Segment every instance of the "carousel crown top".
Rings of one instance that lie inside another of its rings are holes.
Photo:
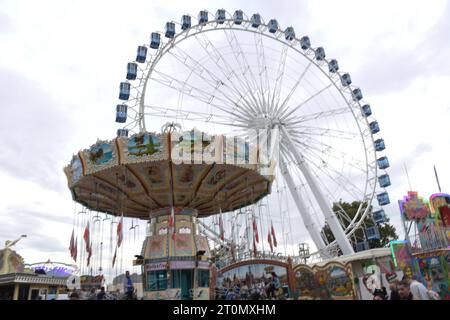
[[[267,174],[275,165],[270,161],[264,162],[259,149],[243,139],[219,135],[213,136],[195,130],[183,132],[172,130],[164,130],[160,134],[144,132],[128,137],[118,137],[110,141],[99,141],[87,149],[80,151],[64,169],[72,195],[74,200],[92,210],[135,218],[149,219],[161,209],[172,207],[187,207],[195,209],[200,217],[240,208],[256,202],[270,192],[273,175]]]

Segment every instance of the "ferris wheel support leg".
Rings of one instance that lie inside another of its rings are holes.
[[[321,251],[321,254],[325,259],[328,255],[328,253],[324,251],[326,245],[323,239],[320,234],[318,227],[312,219],[307,210],[303,200],[300,194],[296,189],[295,184],[287,167],[284,159],[281,159],[280,166],[281,172],[285,180],[293,198],[299,212],[302,218],[306,228],[312,239],[319,251]]]
[[[327,202],[311,172],[308,167],[289,134],[285,127],[281,125],[281,129],[289,145],[291,151],[298,164],[299,168],[303,174],[320,208],[323,213],[328,224],[338,244],[344,255],[354,254],[353,248],[345,234],[336,215],[335,215]]]

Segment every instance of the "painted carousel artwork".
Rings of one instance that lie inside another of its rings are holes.
[[[298,299],[303,300],[352,300],[356,299],[356,295],[354,285],[352,268],[350,264],[345,265],[337,262],[333,262],[320,266],[310,267],[306,265],[298,265],[294,267],[295,276]]]
[[[248,167],[239,167],[232,164],[196,161],[203,158],[189,152],[190,157],[175,160],[176,154],[169,152],[167,147],[170,143],[174,150],[189,149],[200,142],[200,153],[205,152],[214,140],[214,153],[224,154],[220,136],[209,136],[200,132],[188,131],[175,134],[167,131],[160,134],[142,133],[129,137],[119,137],[111,141],[99,141],[89,149],[79,152],[65,169],[69,187],[75,200],[90,209],[119,217],[123,216],[133,218],[148,220],[147,236],[142,249],[143,257],[141,262],[144,282],[144,296],[148,299],[205,299],[210,297],[210,263],[211,253],[207,238],[197,232],[196,219],[239,208],[255,202],[269,193],[272,181],[271,177],[260,175],[257,166]],[[207,140],[202,143],[203,136]]]

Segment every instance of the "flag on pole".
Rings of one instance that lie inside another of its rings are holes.
[[[117,226],[117,246],[120,247],[123,240],[123,215],[122,215],[120,220]]]
[[[74,249],[72,258],[73,258],[76,263],[77,261],[77,254],[78,250],[77,247],[78,239],[76,238],[74,245]]]
[[[277,242],[275,232],[272,221],[271,223],[271,234],[273,239],[273,243],[274,247],[277,247]]]
[[[117,246],[116,246],[114,254],[112,261],[112,267],[114,267],[116,261],[117,251]]]
[[[92,254],[92,243],[90,243],[90,244],[87,251],[88,252],[87,261],[87,267],[91,266],[90,265],[90,261]]]
[[[259,236],[256,222],[255,218],[253,218],[253,222],[252,224],[253,226],[254,238],[256,241],[256,243],[259,243]]]
[[[268,236],[268,241],[270,248],[271,252],[273,252],[273,246],[271,234],[269,231]]]
[[[222,216],[220,213],[219,218],[219,224],[220,238],[223,242],[224,240],[224,228],[223,223]]]
[[[73,258],[74,252],[74,228],[72,231],[70,242],[69,249],[71,257],[72,258]]]
[[[90,239],[89,220],[86,225],[84,233],[83,238],[86,244],[86,251],[89,251]]]

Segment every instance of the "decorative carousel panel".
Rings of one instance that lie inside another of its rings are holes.
[[[69,165],[64,168],[64,171],[67,177],[68,181],[69,187],[71,187],[75,184],[81,179],[84,174],[84,166],[79,156],[78,155],[74,155]]]
[[[217,163],[223,163],[223,136],[219,135],[212,136],[205,133],[203,133],[203,141],[202,139],[203,153],[202,151],[203,162],[208,164]]]
[[[315,266],[313,269],[316,273],[316,279],[318,282],[321,294],[326,290],[327,294],[331,296],[335,300],[351,300],[355,299],[355,295],[353,279],[353,274],[351,271],[351,265],[350,267],[337,262],[332,262],[320,267]]]
[[[192,237],[193,237],[195,233],[195,229],[190,217],[188,216],[184,216],[176,215],[175,217],[176,235],[188,235]]]
[[[253,170],[257,169],[255,158],[250,155],[255,153],[256,148],[251,148],[250,144],[242,139],[237,138],[233,137],[223,137],[224,148],[223,149],[223,163],[230,165],[234,165],[240,167],[247,168]]]
[[[79,153],[79,160],[75,157],[65,170],[74,200],[85,205],[94,210],[144,219],[149,219],[154,211],[172,206],[187,207],[198,210],[198,216],[205,216],[238,208],[251,203],[269,193],[271,181],[268,177],[260,175],[255,166],[249,165],[245,167],[218,162],[212,163],[201,161],[205,152],[210,153],[209,157],[216,160],[224,155],[221,136],[213,137],[194,130],[179,135],[177,141],[172,144],[186,150],[192,157],[185,163],[176,164],[169,156],[168,146],[171,134],[166,133],[158,135],[149,133],[144,133],[127,138],[121,137],[109,142],[99,141],[89,149]],[[245,160],[248,156],[248,145],[242,142],[234,154]],[[89,192],[81,192],[80,188]]]
[[[209,247],[208,243],[208,239],[204,236],[196,235],[195,238],[195,240],[197,251],[203,251],[205,252],[204,256],[209,257],[211,256]]]
[[[171,249],[172,249],[170,255],[173,256],[193,256],[195,255],[193,242],[193,236],[188,234],[177,234],[174,240],[170,239],[172,244]]]
[[[317,292],[318,284],[317,284],[313,269],[306,265],[297,265],[294,270],[296,283],[296,287],[298,291],[299,295],[299,299],[303,300],[307,300],[317,298],[320,294]]]
[[[170,256],[178,256],[176,257],[185,256],[195,256],[194,236],[192,232],[192,228],[182,225],[180,226],[178,222],[176,222],[176,226],[177,232],[174,240],[170,237],[170,253],[169,251]],[[188,228],[191,233],[184,233],[188,232]]]
[[[188,165],[178,165],[174,166],[174,185],[175,189],[180,190],[192,190],[192,188],[196,188],[203,180],[210,170],[212,169],[212,165],[197,164],[195,165],[190,164]]]
[[[163,258],[167,257],[168,252],[167,251],[167,237],[166,233],[161,235],[157,234],[149,237],[148,236],[145,250],[144,259],[154,259]]]
[[[133,163],[150,162],[165,160],[169,160],[168,141],[168,134],[159,134],[146,132],[135,135],[129,138],[125,138],[123,137],[118,139],[118,143],[121,153],[121,162],[125,164]]]
[[[139,180],[143,186],[148,192],[156,194],[163,193],[168,193],[170,188],[170,181],[171,173],[170,166],[168,161],[152,162],[136,164],[132,164],[127,166],[134,174]]]
[[[203,159],[203,133],[196,130],[192,130],[179,133],[174,131],[170,136],[171,146],[171,158],[174,163],[178,165],[183,163],[186,164],[198,163],[196,164],[202,163]]]
[[[116,166],[119,164],[117,152],[117,148],[114,140],[112,141],[99,141],[88,149],[80,152],[80,157],[85,164],[85,174],[87,175]]]

